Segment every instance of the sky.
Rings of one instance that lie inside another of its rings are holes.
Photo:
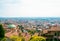
[[[0,17],[60,17],[60,0],[0,0]]]

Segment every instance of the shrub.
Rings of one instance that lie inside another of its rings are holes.
[[[22,37],[16,36],[14,35],[9,38],[13,41],[24,41],[26,40]]]
[[[4,38],[0,41],[7,41],[7,38]]]

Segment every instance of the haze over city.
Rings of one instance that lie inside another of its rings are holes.
[[[60,0],[0,0],[0,17],[60,17]]]

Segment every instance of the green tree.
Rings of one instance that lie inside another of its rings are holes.
[[[18,25],[19,29],[23,32],[24,27],[22,25]]]
[[[29,34],[30,33],[32,35],[37,31],[33,30],[27,30]]]
[[[5,36],[5,31],[1,23],[0,26],[0,40],[4,38]]]
[[[47,40],[43,37],[35,35],[36,36],[32,36],[29,41],[45,41]]]

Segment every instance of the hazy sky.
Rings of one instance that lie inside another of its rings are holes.
[[[0,17],[60,17],[60,0],[0,0]]]

